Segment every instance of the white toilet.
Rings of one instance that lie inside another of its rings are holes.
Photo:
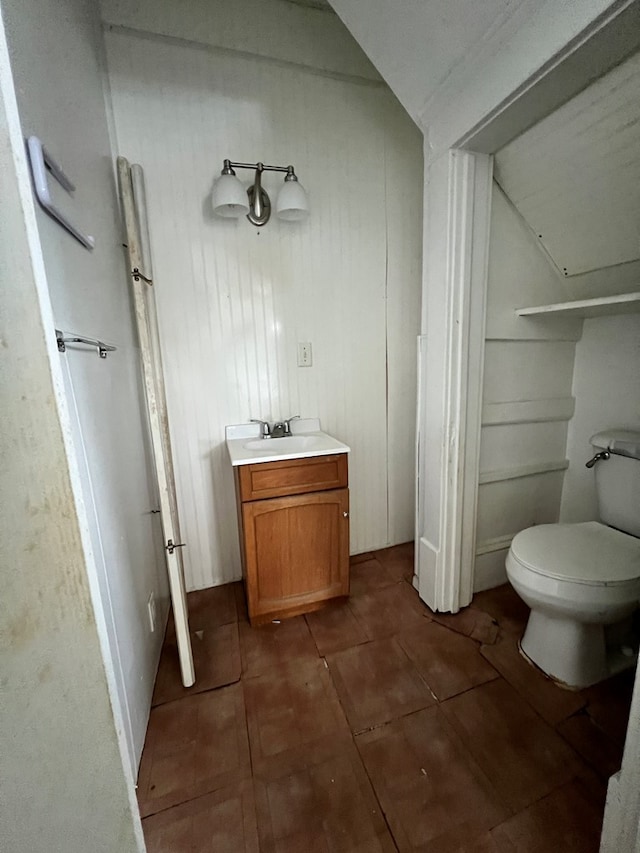
[[[523,530],[514,537],[506,561],[507,576],[515,590],[532,610],[521,643],[522,652],[547,674],[567,686],[579,688],[594,684],[635,663],[637,654],[621,637],[621,627],[638,606],[640,598],[640,431],[611,430],[593,435],[591,443],[598,451],[587,467],[595,467],[596,485],[601,522],[541,525]]]

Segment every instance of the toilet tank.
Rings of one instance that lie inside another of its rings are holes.
[[[595,466],[596,487],[600,520],[605,524],[640,538],[640,431],[613,429],[595,434],[589,441],[599,451],[608,450],[611,454],[609,459],[600,459]]]

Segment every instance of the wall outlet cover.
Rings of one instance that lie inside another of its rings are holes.
[[[297,362],[299,367],[308,367],[312,366],[312,346],[310,342],[300,342],[298,345],[298,353]]]

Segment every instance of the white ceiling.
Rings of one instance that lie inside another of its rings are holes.
[[[512,202],[537,236],[561,273],[571,277],[640,260],[640,57],[639,53],[609,73],[500,151],[495,158],[496,178]]]

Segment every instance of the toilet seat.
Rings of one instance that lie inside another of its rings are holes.
[[[596,587],[622,585],[640,578],[640,539],[624,533],[597,522],[540,525],[523,530],[514,537],[511,546],[511,556],[523,567],[544,577]]]

